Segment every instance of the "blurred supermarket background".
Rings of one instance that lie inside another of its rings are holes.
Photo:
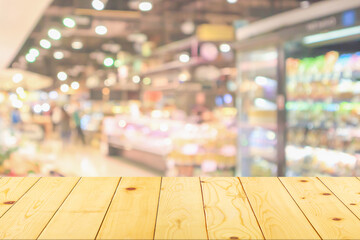
[[[122,0],[0,0],[0,176],[199,176],[351,176],[360,174],[360,0]]]

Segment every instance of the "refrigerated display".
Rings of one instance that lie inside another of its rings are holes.
[[[238,53],[238,83],[239,87],[238,96],[238,110],[239,108],[238,123],[239,129],[238,144],[240,149],[238,159],[242,163],[242,175],[267,176],[276,175],[276,164],[277,154],[276,150],[277,140],[277,136],[276,132],[277,126],[277,107],[276,103],[277,87],[277,73],[276,69],[277,61],[277,52],[275,48],[270,48],[247,52]]]
[[[352,1],[345,1],[340,5],[334,1],[323,1],[312,5],[306,9],[296,9],[249,25],[237,30],[237,51],[238,87],[237,106],[239,110],[239,135],[237,172],[244,176],[255,175],[318,176],[351,176],[358,175],[360,171],[360,50],[360,2]],[[260,52],[263,57],[270,56],[265,52],[266,46],[272,47],[276,62],[262,61],[257,56]],[[273,108],[273,112],[255,108],[257,99],[257,105]],[[274,91],[265,91],[265,85]],[[272,166],[271,156],[275,156]],[[258,87],[260,82],[264,87]],[[247,74],[246,68],[250,69]]]
[[[340,52],[332,50],[324,54],[312,57],[300,58],[289,57],[286,61],[287,99],[286,107],[288,123],[286,152],[287,164],[287,174],[291,176],[320,174],[336,176],[348,176],[356,174],[360,151],[360,81],[360,52]],[[317,48],[306,51],[310,52],[317,52]],[[337,48],[340,46],[336,45],[327,48]],[[350,45],[359,46],[356,43]]]

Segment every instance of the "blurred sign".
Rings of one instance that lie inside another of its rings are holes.
[[[199,41],[233,41],[234,39],[234,29],[233,27],[228,25],[214,24],[202,24],[197,27],[196,35]]]
[[[342,16],[342,22],[343,26],[351,26],[355,24],[356,20],[356,11],[354,10],[351,10],[344,12]]]

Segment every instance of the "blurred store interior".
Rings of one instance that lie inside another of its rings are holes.
[[[0,176],[355,176],[360,172],[360,0],[88,0],[0,0]]]

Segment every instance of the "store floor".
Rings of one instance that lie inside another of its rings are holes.
[[[129,160],[124,159],[120,157],[110,157],[102,154],[98,147],[84,146],[78,144],[74,144],[67,146],[63,146],[62,143],[56,140],[47,140],[39,149],[38,154],[44,161],[49,163],[49,166],[62,174],[66,176],[92,176],[94,177],[99,176],[103,177],[114,176],[157,176],[161,174],[148,169],[144,166],[133,163]]]

